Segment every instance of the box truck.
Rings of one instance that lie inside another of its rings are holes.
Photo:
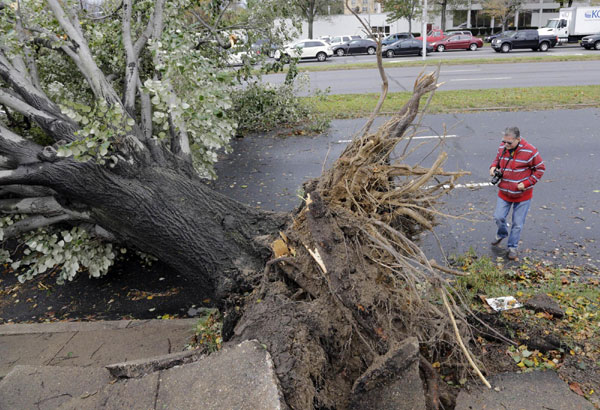
[[[577,42],[583,37],[588,35],[600,33],[600,5],[593,7],[573,7],[560,9],[558,18],[549,19],[546,26],[537,30],[542,35],[553,35],[557,36],[559,40],[559,44],[570,42]]]

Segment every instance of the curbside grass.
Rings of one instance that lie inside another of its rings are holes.
[[[600,107],[600,84],[590,86],[566,86],[465,90],[437,91],[429,106],[428,112],[432,114],[483,111],[509,111],[565,109]],[[318,112],[330,119],[357,118],[369,116],[373,110],[379,97],[378,93],[367,94],[345,94],[302,98]],[[410,98],[413,92],[389,93],[381,111],[381,115],[389,115],[399,110]]]

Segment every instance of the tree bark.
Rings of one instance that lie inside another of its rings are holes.
[[[137,175],[119,175],[93,163],[59,163],[48,166],[43,173],[34,179],[36,183],[49,187],[58,193],[61,201],[72,207],[85,209],[93,221],[111,233],[120,241],[155,256],[186,276],[193,279],[202,290],[217,300],[248,286],[254,272],[261,272],[265,261],[271,253],[267,246],[259,240],[261,236],[275,234],[284,227],[286,220],[283,215],[256,210],[224,196],[212,190],[197,177],[166,168],[147,167],[140,169]]]

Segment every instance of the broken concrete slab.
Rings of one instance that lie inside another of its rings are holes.
[[[52,333],[75,332],[93,331],[102,330],[113,330],[137,327],[163,327],[167,322],[167,326],[187,326],[192,327],[197,323],[197,319],[184,319],[168,320],[152,319],[150,320],[128,320],[106,321],[84,322],[64,322],[42,323],[20,324],[6,324],[0,325],[0,336],[9,335],[40,333]]]
[[[405,340],[398,346],[391,349],[387,354],[376,359],[363,375],[354,383],[349,409],[354,410],[426,410],[425,394],[419,372],[419,347],[417,339],[413,337]]]
[[[156,327],[143,326],[129,327],[120,329],[98,330],[78,332],[69,340],[52,360],[45,364],[59,366],[102,366],[121,361],[126,361],[162,355],[184,350],[192,335],[192,329],[186,325],[175,326],[166,323],[158,331]]]
[[[125,362],[117,363],[106,366],[111,375],[116,378],[139,378],[156,371],[161,370],[165,370],[173,367],[191,363],[207,355],[204,350],[186,350],[188,351],[179,352],[165,355]]]
[[[111,380],[108,370],[101,368],[83,368],[39,366],[15,366],[11,372],[0,382],[0,409],[55,409],[74,398],[87,396],[100,390]]]
[[[61,410],[79,410],[83,409],[90,410],[154,409],[155,405],[156,393],[158,388],[159,372],[155,372],[140,379],[123,379],[107,385],[99,391],[76,397],[62,404],[59,408]]]
[[[118,362],[162,355],[183,351],[186,345],[192,339],[194,320],[125,320],[124,321],[35,324],[27,325],[0,325],[0,378],[4,377],[15,365],[92,366],[101,367]]]
[[[239,344],[214,353],[199,361],[179,367],[169,369],[160,372],[159,390],[155,408],[171,408],[175,409],[198,408],[206,410],[234,409],[243,410],[264,410],[287,409],[279,385],[270,355],[257,341],[246,341]]]
[[[7,375],[14,366],[19,365],[44,365],[50,362],[67,343],[73,337],[75,333],[45,333],[40,334],[28,334],[24,335],[14,334],[0,337],[0,379]]]
[[[489,389],[481,385],[469,386],[460,392],[457,398],[455,410],[477,410],[482,409],[497,410],[512,409],[545,410],[549,409],[558,410],[593,410],[594,406],[585,399],[572,392],[566,383],[562,381],[554,371],[535,371],[526,373],[507,373],[496,375],[488,379],[493,388]]]
[[[532,297],[525,302],[525,307],[532,310],[536,312],[543,312],[551,314],[557,318],[562,318],[565,314],[558,303],[546,294],[542,293],[543,294],[537,294]]]

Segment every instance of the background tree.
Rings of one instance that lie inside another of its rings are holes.
[[[315,19],[319,16],[327,16],[325,15],[340,13],[343,9],[343,3],[339,0],[294,0],[290,3],[296,8],[298,15],[302,17],[308,24],[308,38],[313,39],[313,26]]]
[[[447,19],[447,15],[448,9],[453,9],[465,4],[465,0],[434,0],[433,5],[432,15],[439,14],[441,19],[440,28],[442,31],[446,31]]]
[[[369,401],[371,376],[383,373],[382,383],[393,382],[402,372],[394,365],[408,343],[415,346],[412,362],[420,362],[427,371],[433,409],[438,407],[438,380],[430,362],[453,364],[457,375],[465,372],[462,357],[470,357],[465,348],[456,348],[456,335],[468,336],[469,330],[461,300],[436,270],[457,273],[431,262],[410,239],[435,224],[435,202],[462,173],[443,171],[444,153],[427,166],[406,164],[417,127],[420,102],[438,87],[436,74],[420,75],[409,103],[379,130],[370,131],[376,112],[328,172],[305,185],[304,203],[293,215],[271,213],[252,208],[212,191],[200,177],[210,175],[216,152],[231,136],[235,125],[229,117],[231,72],[223,70],[214,57],[220,49],[219,33],[188,0],[124,1],[102,18],[89,18],[76,1],[29,0],[2,9],[0,55],[0,204],[3,217],[0,233],[5,240],[20,237],[25,241],[24,255],[4,253],[4,258],[25,256],[19,262],[35,264],[35,270],[12,263],[25,279],[62,264],[61,280],[70,280],[82,267],[95,277],[107,270],[115,253],[110,243],[120,243],[153,255],[193,281],[198,293],[215,299],[224,313],[223,337],[226,342],[258,338],[270,352],[288,404],[293,409],[345,407],[358,397]],[[377,60],[383,83],[379,109],[388,90],[380,53]],[[192,15],[205,28],[201,32],[188,20]]]
[[[495,18],[500,20],[502,25],[502,31],[506,30],[508,26],[509,19],[515,15],[516,11],[522,8],[523,0],[483,0],[482,5],[483,11],[491,17]]]
[[[421,0],[383,0],[382,5],[384,10],[388,15],[387,20],[389,23],[402,19],[406,19],[409,24],[409,32],[412,32],[412,21],[422,13],[422,4]]]

